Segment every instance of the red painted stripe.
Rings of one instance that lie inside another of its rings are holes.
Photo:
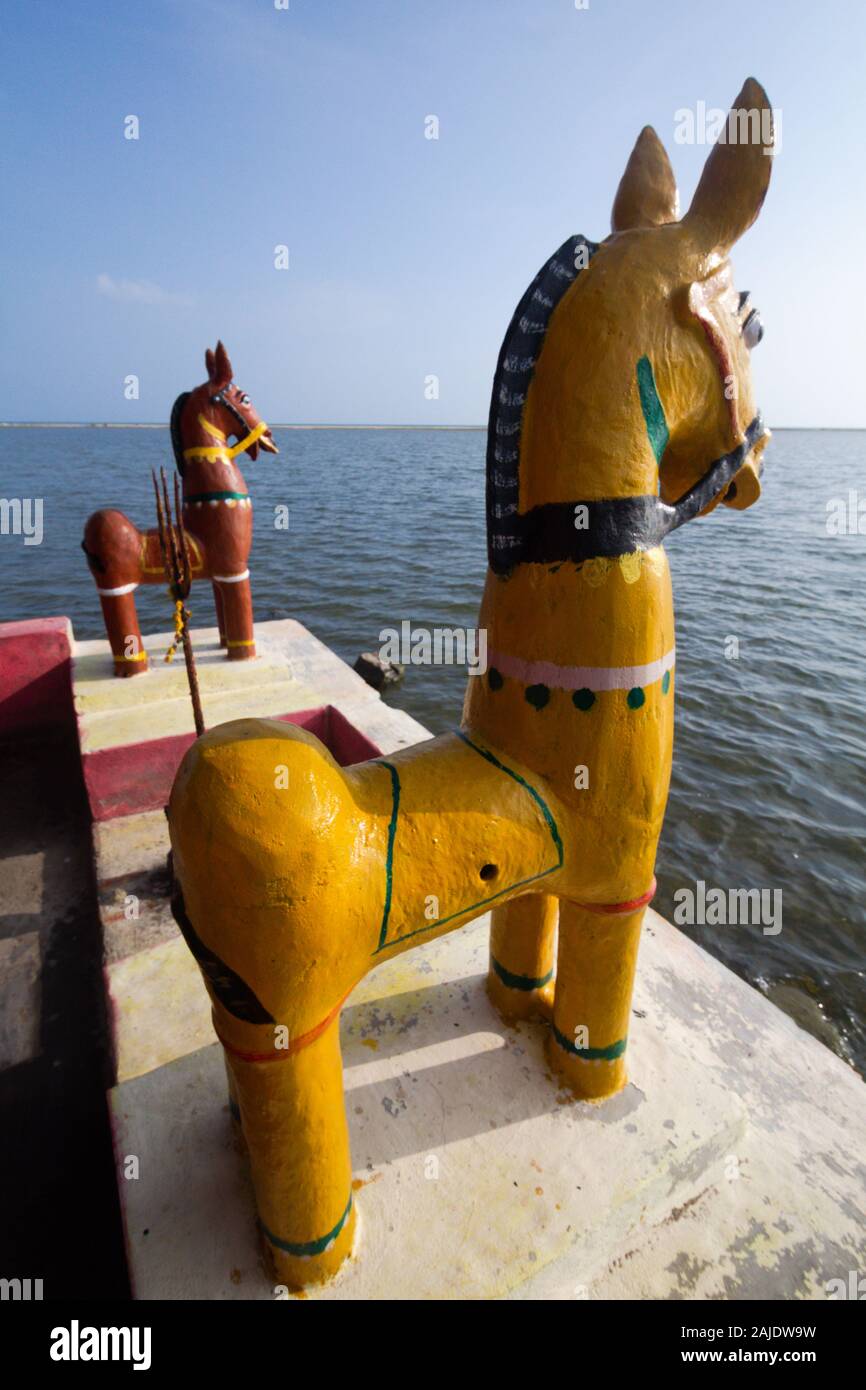
[[[191,733],[154,739],[97,751],[83,756],[84,775],[93,819],[99,821],[162,808],[167,804],[176,773],[185,753],[195,740],[195,735]],[[380,756],[382,751],[334,707],[328,705],[284,714],[267,716],[303,727],[320,738],[341,766]]]
[[[289,1043],[288,1047],[265,1053],[255,1053],[242,1051],[234,1047],[225,1040],[214,1023],[214,1028],[218,1039],[227,1051],[244,1062],[259,1063],[285,1060],[297,1053],[320,1037],[338,1014],[348,996],[349,990],[324,1019],[311,1030]]]
[[[72,725],[74,718],[71,684],[71,625],[66,616],[0,623],[0,735],[7,737],[51,727]]]
[[[582,903],[576,904],[583,910],[600,914],[623,914],[632,912],[647,905],[655,895],[657,888],[656,878],[654,876],[650,889],[643,895],[633,900],[612,904],[596,904]]]

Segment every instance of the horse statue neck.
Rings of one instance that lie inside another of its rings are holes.
[[[488,439],[487,494],[489,568],[478,621],[487,634],[487,672],[470,676],[464,711],[464,728],[549,780],[562,798],[575,799],[575,767],[596,756],[595,738],[616,739],[619,725],[669,694],[674,644],[673,613],[667,562],[661,542],[647,544],[638,534],[640,520],[668,510],[658,497],[658,462],[667,436],[649,361],[614,350],[604,353],[590,339],[576,348],[573,313],[548,322],[565,295],[580,296],[593,280],[599,288],[601,264],[583,283],[574,262],[597,251],[581,238],[571,238],[548,262],[522,299],[506,335],[495,378]],[[565,319],[570,333],[556,331]]]
[[[181,431],[181,455],[184,501],[202,501],[221,500],[215,494],[224,494],[233,500],[239,500],[248,496],[245,480],[236,458],[235,447],[229,444],[225,434],[214,418],[213,408],[208,405],[201,408],[192,407],[184,415]]]

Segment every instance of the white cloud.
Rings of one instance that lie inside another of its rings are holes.
[[[117,280],[104,272],[96,277],[96,286],[99,293],[118,302],[151,305],[166,305],[187,306],[192,302],[189,296],[168,291],[154,283],[146,281],[138,281],[123,279]]]

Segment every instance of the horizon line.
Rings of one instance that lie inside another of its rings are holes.
[[[404,430],[427,430],[478,431],[487,429],[487,424],[456,424],[362,423],[277,422],[269,425],[271,429],[317,430],[324,429],[348,430],[352,429],[373,430],[385,429]],[[0,421],[0,428],[96,428],[119,429],[168,429],[169,425],[164,422],[63,421]]]
[[[360,423],[276,422],[270,425],[270,429],[307,430],[390,430],[423,431],[474,432],[487,431],[488,425],[482,424]],[[169,429],[168,423],[162,422],[72,421],[5,421],[0,421],[0,429],[33,429],[38,428],[61,429],[94,428],[117,429]],[[771,430],[785,430],[791,432],[861,432],[866,430],[866,424],[860,425],[823,426],[815,425],[793,426],[776,424]]]

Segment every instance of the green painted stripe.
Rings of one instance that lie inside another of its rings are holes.
[[[309,1257],[324,1253],[340,1234],[351,1211],[353,1198],[351,1191],[348,1202],[342,1215],[336,1225],[327,1235],[311,1241],[303,1242],[288,1242],[276,1236],[268,1230],[264,1223],[260,1223],[262,1231],[270,1243],[287,1254],[297,1257]]]
[[[521,776],[498,760],[493,754],[475,744],[462,731],[456,730],[457,736],[472,749],[490,763],[520,784],[530,795],[539,807],[551,834],[558,856],[558,863],[556,867],[562,867],[564,856],[562,841],[555,820],[548,806],[537,790]]]
[[[244,500],[248,498],[249,494],[228,490],[215,491],[191,494],[184,498],[184,505],[194,502],[229,499]]]
[[[415,929],[379,946],[373,954],[377,954],[381,951],[400,944],[418,934],[432,930],[457,918],[484,908],[500,898],[541,879],[558,870],[560,865],[556,864],[534,875],[512,884],[487,898],[480,900],[449,915]]]
[[[564,1035],[553,1025],[553,1033],[557,1041],[562,1048],[571,1054],[585,1060],[602,1060],[611,1061],[615,1060],[624,1054],[627,1046],[627,1039],[623,1038],[604,1048],[579,1048]]]
[[[669,438],[669,432],[663,407],[658,394],[650,361],[647,356],[642,356],[637,363],[637,380],[641,407],[648,436],[657,464],[660,462]]]
[[[553,968],[542,977],[531,977],[512,973],[491,955],[491,963],[498,977],[507,987],[527,992],[542,988],[553,978]]]
[[[399,783],[395,769],[386,763],[381,764],[390,768],[395,782],[395,797],[389,833],[388,857],[386,863],[386,901],[379,943],[373,955],[402,943],[416,935],[428,932],[457,918],[485,907],[498,899],[551,874],[562,867],[564,855],[561,837],[552,814],[540,794],[521,776],[504,765],[490,753],[474,744],[468,737],[458,730],[456,735],[477,753],[516,781],[528,791],[541,810],[557,851],[557,863],[525,879],[512,884],[481,900],[404,934],[390,942],[385,941],[390,910],[393,848],[399,802]]]
[[[386,860],[386,881],[385,898],[378,950],[383,949],[387,934],[392,899],[393,879],[393,857],[400,801],[400,781],[396,768],[390,763],[382,762],[381,765],[390,771],[392,786],[392,810],[389,827]]]

